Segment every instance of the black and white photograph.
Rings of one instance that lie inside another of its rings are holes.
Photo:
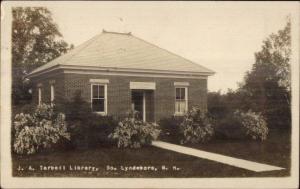
[[[133,1],[3,1],[1,5],[1,187],[6,188],[291,188],[299,188],[299,14],[299,2],[259,2]]]

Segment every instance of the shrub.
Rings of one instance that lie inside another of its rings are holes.
[[[268,131],[267,123],[266,122],[264,118],[261,114],[253,112],[250,110],[247,112],[236,111],[235,110],[234,115],[236,118],[241,124],[241,125],[245,130],[245,134],[255,140],[259,139],[260,140],[262,141],[267,139]]]
[[[182,134],[183,134],[183,139],[182,137],[181,142],[182,144],[187,143],[198,143],[208,141],[213,136],[214,132],[211,122],[212,121],[208,118],[207,114],[202,111],[198,108],[194,107],[189,111],[188,111],[184,117],[183,121],[180,125],[180,129]]]
[[[12,115],[13,117],[11,118],[14,118],[16,114],[20,114],[21,113],[26,114],[24,113],[28,114],[34,112],[36,108],[36,105],[34,104],[21,104],[17,105],[12,105]]]
[[[113,132],[109,137],[117,141],[117,145],[120,149],[122,147],[139,148],[144,145],[151,144],[152,140],[156,140],[159,135],[160,131],[157,124],[153,123],[148,123],[138,119],[137,116],[137,112],[130,112],[128,116],[120,122]]]
[[[85,101],[84,100],[81,95],[81,91],[80,90],[76,90],[71,100],[67,99],[64,100],[64,104],[63,102],[58,108],[66,114],[66,121],[68,122],[72,122],[81,121],[85,122],[92,113],[90,103],[89,103]]]
[[[245,131],[243,127],[241,125],[240,121],[234,116],[233,112],[232,112],[225,115],[221,118],[215,120],[214,129],[215,133],[215,137],[218,139],[231,139],[236,140],[245,139],[246,137]]]
[[[99,145],[104,145],[111,144],[112,141],[107,136],[112,133],[115,127],[117,126],[118,122],[110,116],[103,116],[92,112],[91,109],[90,104],[82,99],[80,91],[76,91],[73,97],[70,101],[66,100],[64,104],[59,108],[66,113],[66,120],[68,124],[68,129],[70,133],[71,137],[71,147],[80,148],[86,148],[93,147]]]
[[[107,136],[112,133],[114,129],[117,125],[117,121],[116,121],[110,116],[103,116],[95,114],[93,115],[89,115],[86,121],[76,121],[68,122],[68,129],[70,133],[71,137],[71,147],[74,148],[88,148],[97,146],[102,145],[110,145],[113,141]]]
[[[216,136],[217,138],[234,139],[244,139],[248,137],[255,140],[258,139],[262,140],[266,140],[268,133],[268,129],[267,124],[264,118],[261,114],[253,112],[250,110],[247,112],[243,112],[239,110],[237,110],[231,113],[230,113],[223,118],[218,120],[217,120],[215,128]]]
[[[42,149],[50,148],[60,140],[64,138],[69,140],[70,136],[66,129],[65,118],[65,114],[55,112],[52,106],[44,104],[38,106],[35,110],[33,114],[25,114],[21,113],[16,115],[14,119],[14,141],[13,148],[16,153],[21,154],[32,154]]]
[[[159,123],[161,131],[160,136],[159,134],[159,139],[174,143],[180,143],[180,139],[184,137],[180,131],[180,124],[182,123],[183,119],[183,118],[181,115],[180,117],[176,116],[177,117],[173,116],[172,117],[160,119]]]

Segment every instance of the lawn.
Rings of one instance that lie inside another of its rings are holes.
[[[75,177],[148,177],[152,178],[159,177],[236,177],[253,177],[276,176],[288,176],[290,169],[290,146],[289,133],[283,133],[272,134],[268,141],[261,143],[253,141],[224,141],[216,140],[206,144],[198,145],[193,145],[193,147],[209,151],[232,156],[283,167],[288,168],[281,171],[274,171],[258,173],[203,159],[165,150],[150,146],[139,149],[119,149],[115,147],[97,147],[93,149],[83,150],[46,152],[28,156],[13,155],[13,175],[16,176],[60,177],[58,176]],[[125,167],[133,169],[133,166],[140,167],[145,167],[145,170],[131,170],[125,171]],[[75,171],[75,166],[83,166],[76,169]],[[168,170],[163,169],[164,165]],[[90,170],[84,170],[85,168]]]
[[[257,162],[264,163],[285,168],[285,170],[264,173],[260,174],[266,176],[272,175],[277,176],[286,176],[290,175],[290,166],[291,160],[290,156],[291,144],[291,136],[290,131],[282,130],[276,130],[270,132],[267,140],[262,142],[261,141],[245,140],[244,141],[238,140],[217,140],[215,139],[209,142],[204,144],[199,144],[193,145],[189,144],[184,146],[186,146],[203,150],[229,156]]]

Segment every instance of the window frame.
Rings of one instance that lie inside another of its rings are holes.
[[[53,84],[51,84],[50,87],[50,102],[52,106],[54,104],[55,96],[55,89]]]
[[[174,103],[175,107],[175,115],[174,113],[175,117],[177,115],[181,116],[185,114],[188,110],[188,87],[186,86],[175,86],[175,105]],[[176,98],[176,91],[179,87],[179,89],[184,89],[185,93],[185,98],[184,98],[186,110],[185,112],[177,112],[176,103],[180,101],[177,99]]]
[[[42,103],[42,88],[40,87],[38,87],[38,105],[41,105]]]
[[[103,83],[91,83],[91,109],[93,113],[95,113],[103,115],[107,115],[107,84]],[[93,98],[93,86],[104,86],[104,98]],[[104,111],[93,111],[93,99],[104,99]]]

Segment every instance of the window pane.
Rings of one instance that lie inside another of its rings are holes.
[[[99,98],[104,98],[104,86],[99,85],[98,88],[99,86]]]
[[[176,100],[175,105],[175,112],[180,113],[185,113],[186,111],[186,101],[184,100]]]
[[[104,99],[93,99],[92,102],[92,110],[95,112],[104,112]]]
[[[98,85],[93,85],[92,88],[93,98],[98,98]]]
[[[181,88],[181,94],[180,97],[181,95],[181,100],[185,100],[185,88]]]
[[[180,105],[178,101],[176,101],[175,104],[175,112],[180,112]]]
[[[180,104],[180,112],[182,112],[182,113],[186,112],[186,102],[185,101],[181,101]]]
[[[180,88],[176,88],[176,99],[180,99]]]

